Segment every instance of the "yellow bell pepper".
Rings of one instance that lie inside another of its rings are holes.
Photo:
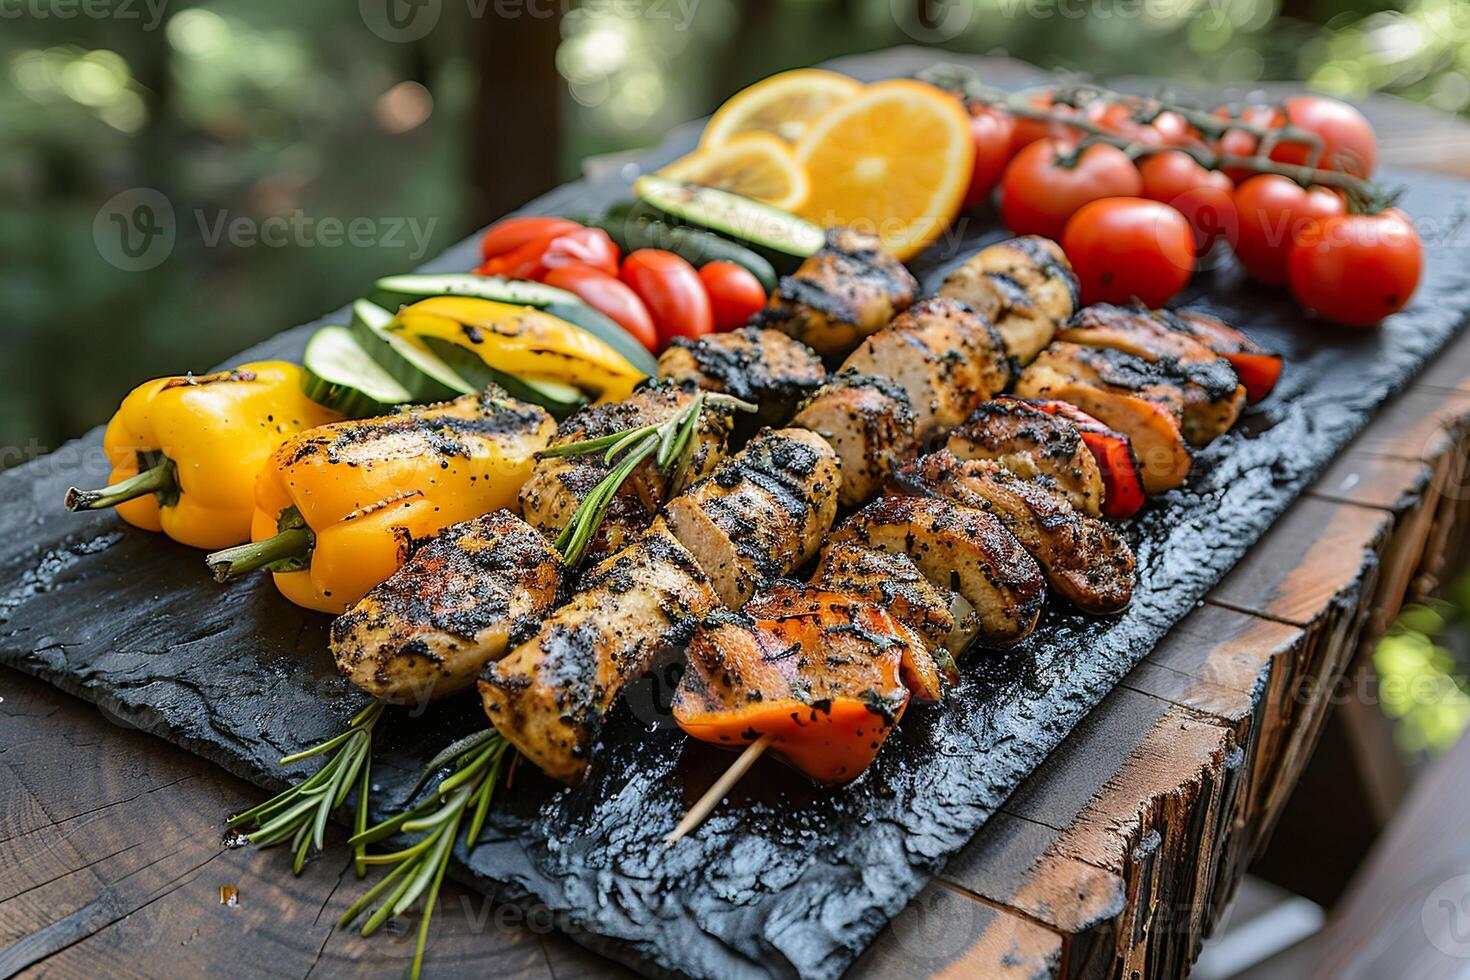
[[[69,489],[65,506],[74,511],[113,508],[128,523],[195,547],[217,549],[249,540],[254,503],[253,490],[256,477],[272,453],[287,437],[342,417],[310,400],[303,392],[301,368],[285,361],[247,363],[233,370],[200,376],[189,375],[156,379],[138,386],[125,398],[104,433],[104,450],[113,467],[110,486],[97,490]]]
[[[487,366],[522,379],[558,382],[586,392],[594,401],[623,401],[646,375],[606,343],[586,331],[544,311],[476,298],[447,296],[424,299],[400,311],[393,328],[414,337],[444,340],[474,352]]]
[[[537,453],[546,448],[555,433],[555,423],[543,409],[489,390],[436,405],[415,407],[384,417],[338,422],[301,434],[281,445],[258,476],[251,543],[213,553],[206,560],[221,582],[257,570],[271,571],[280,593],[300,607],[340,614],[401,566],[413,544],[452,524],[501,508],[516,508],[519,490],[532,471]]]

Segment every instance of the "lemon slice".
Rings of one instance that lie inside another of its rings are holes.
[[[795,149],[796,160],[805,167],[811,190],[796,213],[825,227],[848,225],[879,234],[887,252],[903,260],[916,254],[943,232],[957,215],[969,182],[974,153],[967,114],[956,97],[917,80],[893,80],[868,85],[861,94],[836,105],[810,124]]]
[[[743,134],[755,132],[772,134],[792,143],[800,138],[809,122],[840,102],[857,94],[863,87],[860,82],[838,73],[816,69],[798,69],[773,75],[748,87],[730,98],[715,113],[706,126],[701,141],[701,146],[718,146]]]
[[[715,147],[704,146],[659,171],[660,175],[672,180],[725,190],[787,210],[801,206],[809,192],[808,177],[785,142],[767,133],[747,133]]]

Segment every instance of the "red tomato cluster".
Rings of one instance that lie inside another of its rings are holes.
[[[652,352],[659,353],[676,337],[696,338],[717,330],[724,331],[742,327],[766,303],[765,291],[753,273],[734,262],[714,261],[698,269],[673,252],[656,249],[639,249],[624,256],[606,232],[562,218],[516,217],[499,221],[487,230],[481,241],[482,264],[475,270],[478,274],[535,280],[572,293],[626,330]]]
[[[1080,107],[1056,102],[1052,92],[1028,94],[1028,105],[1051,112],[1053,119],[1018,118],[999,107],[977,103],[970,107],[976,158],[965,206],[978,206],[999,187],[999,209],[1006,226],[1019,234],[1040,234],[1059,240],[1078,274],[1084,302],[1140,300],[1160,306],[1187,284],[1198,259],[1227,242],[1247,272],[1262,283],[1288,286],[1298,302],[1322,316],[1348,324],[1368,325],[1405,306],[1417,285],[1423,251],[1410,220],[1393,208],[1378,214],[1349,214],[1345,194],[1325,187],[1305,188],[1283,175],[1262,174],[1227,159],[1219,170],[1207,169],[1190,150],[1217,157],[1266,155],[1273,163],[1314,166],[1367,179],[1376,165],[1378,147],[1371,127],[1357,110],[1337,100],[1305,94],[1280,104],[1217,109],[1214,115],[1250,128],[1228,128],[1209,139],[1180,114],[1143,100],[1091,100]],[[1087,142],[1075,119],[1135,144],[1131,154],[1103,142]]]

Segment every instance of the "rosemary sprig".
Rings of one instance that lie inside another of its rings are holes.
[[[370,760],[373,729],[382,713],[384,705],[375,701],[357,713],[342,733],[317,745],[282,759],[280,764],[288,765],[306,758],[330,752],[335,752],[316,773],[258,806],[229,818],[228,825],[231,829],[251,828],[245,838],[263,848],[290,841],[294,853],[292,873],[300,875],[310,849],[322,850],[327,822],[353,789],[357,789],[355,827],[365,826],[369,791]],[[359,878],[366,872],[359,848],[356,857]]]
[[[653,455],[653,465],[663,473],[675,468],[670,492],[679,491],[686,475],[702,410],[707,403],[737,411],[754,412],[758,407],[731,396],[701,391],[683,408],[662,422],[647,424],[595,438],[570,443],[543,451],[538,455],[545,457],[579,456],[602,452],[604,464],[609,466],[622,453],[622,458],[580,503],[554,543],[566,566],[574,567],[580,563],[622,485],[644,460]]]
[[[425,899],[410,976],[416,979],[420,976],[431,917],[454,844],[466,815],[470,818],[464,839],[467,849],[476,846],[497,784],[514,754],[506,739],[492,729],[474,734],[451,745],[425,768],[425,781],[448,765],[453,771],[441,780],[430,798],[370,828],[359,830],[348,843],[358,849],[400,833],[424,832],[422,839],[407,847],[383,854],[359,854],[360,865],[393,865],[392,869],[342,915],[338,925],[347,926],[377,903],[359,931],[369,937],[391,917],[401,914],[422,895]]]

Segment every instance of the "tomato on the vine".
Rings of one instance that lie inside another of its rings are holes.
[[[767,295],[759,280],[746,268],[736,263],[727,261],[712,261],[699,268],[699,275],[709,295],[715,330],[724,332],[742,327],[766,305]]]
[[[1038,120],[1016,117],[1010,146],[1009,155],[1013,156],[1028,145],[1043,139],[1063,139],[1072,138],[1077,134],[1074,129],[1055,119]],[[1026,97],[1026,104],[1035,110],[1043,110],[1060,117],[1075,116],[1078,110],[1070,105],[1054,103],[1054,92],[1047,90],[1032,93]]]
[[[1365,178],[1371,176],[1377,162],[1377,146],[1375,134],[1370,124],[1357,109],[1339,100],[1317,95],[1304,95],[1288,99],[1285,104],[1286,122],[1315,134],[1323,141],[1317,164],[1319,168],[1339,171]],[[1298,142],[1276,144],[1269,155],[1272,160],[1297,165],[1306,163],[1312,147]]]
[[[1179,211],[1189,222],[1193,230],[1197,255],[1206,254],[1219,240],[1234,241],[1238,223],[1232,193],[1235,186],[1225,174],[1205,168],[1185,151],[1172,150],[1149,155],[1139,165],[1144,197],[1169,205]]]
[[[1391,208],[1377,214],[1339,214],[1314,221],[1298,235],[1288,255],[1289,284],[1294,297],[1300,304],[1331,320],[1354,326],[1369,326],[1405,307],[1417,287],[1422,270],[1423,248],[1413,224],[1400,210]]]
[[[1287,282],[1287,258],[1294,238],[1315,220],[1342,214],[1346,209],[1342,196],[1324,187],[1304,188],[1286,177],[1273,174],[1260,174],[1247,180],[1235,189],[1234,199],[1239,225],[1234,247],[1235,254],[1250,275],[1262,282],[1272,285],[1281,285]]]
[[[1016,119],[1001,108],[978,103],[970,106],[970,129],[975,148],[974,162],[969,187],[963,202],[964,209],[973,208],[987,201],[1012,155],[1012,142],[1016,126]]]
[[[1084,204],[1107,197],[1137,197],[1142,190],[1141,178],[1131,159],[1122,150],[1107,144],[1091,144],[1078,151],[1073,145],[1046,139],[1029,145],[1013,158],[1003,176],[1001,190],[1001,212],[1005,224],[1018,234],[1038,234],[1056,239],[1069,219]]]
[[[1151,307],[1161,306],[1187,285],[1195,264],[1194,238],[1190,225],[1179,212],[1159,202],[1133,197],[1100,199],[1082,206],[1067,223],[1060,243],[1080,282],[1082,303],[1125,303],[1137,298]]]
[[[1275,106],[1254,104],[1243,107],[1238,114],[1233,114],[1226,106],[1215,110],[1214,115],[1225,120],[1237,119],[1243,124],[1261,130],[1278,129],[1284,122],[1284,116]],[[1254,135],[1244,129],[1232,128],[1225,131],[1213,145],[1215,152],[1223,155],[1250,156],[1255,154],[1260,140]],[[1221,170],[1233,181],[1238,184],[1252,176],[1256,171],[1235,167],[1226,167]]]
[[[683,258],[669,251],[644,248],[630,253],[623,262],[620,275],[623,282],[632,288],[643,301],[652,317],[657,333],[657,350],[665,349],[674,337],[680,336],[695,339],[710,333],[713,328],[713,314],[709,294],[696,269]]]

